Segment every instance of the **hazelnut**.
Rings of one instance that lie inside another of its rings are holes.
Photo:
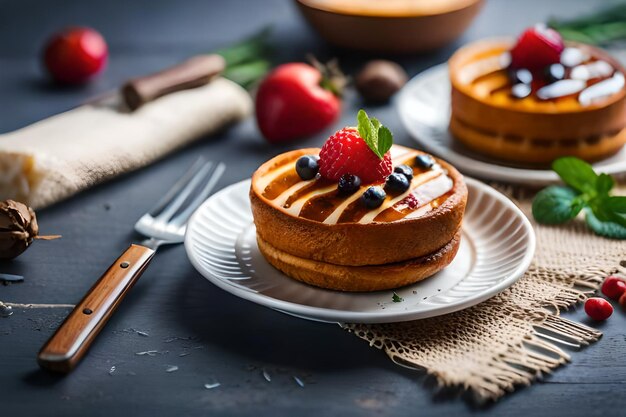
[[[0,259],[11,259],[16,257],[26,250],[33,240],[38,234],[39,231],[35,213],[31,208],[21,203],[10,200],[5,201],[0,201]]]
[[[356,77],[356,88],[366,101],[377,103],[383,103],[387,101],[399,90],[406,84],[408,77],[403,68],[395,62],[384,60],[375,60],[367,63]]]

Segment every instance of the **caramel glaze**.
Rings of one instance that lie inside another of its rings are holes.
[[[602,98],[610,96],[620,91],[624,85],[623,74],[614,65],[589,51],[569,46],[570,55],[579,55],[573,63],[563,62],[565,73],[563,79],[551,82],[547,81],[544,77],[538,77],[536,73],[530,85],[530,96],[534,99],[540,101],[557,101],[569,98],[575,98],[584,106]],[[479,75],[470,83],[474,85],[492,82],[492,87],[489,93],[492,96],[505,93],[512,99],[524,99],[515,95],[514,88],[515,84],[509,76],[509,69],[501,67]],[[607,71],[588,71],[588,69],[598,68],[599,64],[611,69]],[[591,87],[599,84],[598,87],[591,89]]]
[[[265,189],[263,193],[263,196],[268,199],[271,200],[275,199],[288,189],[302,180],[300,178],[294,169],[287,172],[286,175],[283,175],[278,178],[270,183]]]
[[[288,208],[295,202],[310,193],[324,188],[333,185],[331,181],[320,178],[317,178],[309,184],[298,190],[288,197],[286,201],[283,205],[284,208]]]
[[[322,223],[348,199],[353,199],[343,210],[337,218],[336,223],[360,222],[372,209],[367,208],[360,200],[360,196],[371,184],[364,185],[355,194],[346,196],[339,193],[334,182],[318,177],[297,189],[288,196],[280,196],[298,183],[305,183],[298,176],[294,167],[279,175],[266,186],[262,194],[268,201],[276,200],[280,197],[285,202],[280,206],[286,210],[299,200],[307,198],[297,216]],[[429,211],[441,205],[451,194],[453,183],[444,170],[438,165],[430,169],[422,169],[414,165],[415,153],[411,153],[411,157],[400,158],[399,164],[403,163],[412,167],[414,175],[410,190],[405,197],[391,204],[392,200],[397,200],[403,193],[388,194],[380,209],[373,219],[374,222],[390,222],[400,220],[419,210]],[[295,158],[285,163],[295,165]],[[329,188],[333,190],[324,192],[322,191]],[[376,184],[382,186],[385,184]]]

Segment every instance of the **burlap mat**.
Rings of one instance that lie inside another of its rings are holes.
[[[559,316],[559,312],[581,302],[595,290],[606,276],[617,271],[626,272],[622,260],[626,259],[626,241],[610,240],[596,236],[586,228],[582,219],[557,227],[537,225],[530,214],[531,197],[517,190],[515,200],[533,223],[537,239],[536,254],[530,269],[515,285],[489,300],[466,310],[434,318],[401,323],[371,325],[347,324],[344,328],[369,342],[373,346],[384,350],[392,360],[398,364],[423,371],[435,378],[440,387],[458,387],[469,392],[478,401],[495,400],[519,386],[529,384],[543,373],[547,373],[570,360],[570,355],[561,348],[585,346],[601,337],[601,332]],[[624,194],[626,186],[616,193]]]

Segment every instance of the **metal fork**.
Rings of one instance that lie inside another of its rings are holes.
[[[210,194],[225,170],[225,163],[216,164],[199,159],[191,167],[157,203],[154,207],[140,218],[135,225],[135,231],[149,238],[138,244],[132,244],[109,268],[92,287],[39,352],[38,359],[40,366],[54,371],[66,373],[71,371],[84,356],[91,344],[118,306],[122,300],[144,271],[159,247],[163,245],[183,243],[187,222],[193,213]]]

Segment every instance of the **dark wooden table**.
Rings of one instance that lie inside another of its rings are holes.
[[[188,263],[182,245],[162,251],[103,332],[80,367],[68,377],[52,376],[38,369],[34,355],[68,312],[67,308],[16,309],[10,318],[0,318],[0,408],[2,416],[190,415],[401,415],[442,416],[475,414],[521,416],[548,415],[626,415],[626,315],[619,311],[601,327],[605,334],[601,342],[573,354],[573,362],[531,387],[523,388],[494,405],[479,409],[452,395],[436,396],[423,375],[393,365],[384,354],[334,325],[305,322],[239,299],[207,283]],[[2,0],[0,11],[0,132],[7,132],[67,109],[93,95],[119,85],[125,79],[173,64],[195,53],[210,51],[273,23],[278,61],[302,60],[306,52],[315,52],[322,60],[338,55],[349,72],[359,67],[368,56],[327,48],[305,24],[290,1],[100,1],[73,0],[60,2]],[[15,262],[0,263],[0,272],[24,275],[24,283],[0,286],[0,301],[17,303],[74,304],[133,238],[132,224],[199,154],[229,164],[219,187],[247,178],[259,163],[285,149],[268,145],[260,137],[252,119],[230,130],[179,152],[150,167],[98,187],[40,213],[41,231],[64,236],[55,242],[38,242]],[[111,48],[110,66],[102,78],[84,89],[59,89],[43,80],[37,54],[46,35],[68,24],[87,24],[103,32]],[[553,15],[572,16],[605,3],[599,0],[517,1],[491,0],[470,30],[456,44],[432,54],[399,59],[412,76],[433,64],[444,62],[456,47],[470,40],[491,35],[516,34],[525,27]],[[367,108],[392,128],[399,143],[411,144],[392,106]],[[348,94],[342,120],[335,127],[351,123],[360,104],[354,94]],[[325,134],[321,134],[297,146],[321,145]],[[587,323],[581,309],[567,316]],[[136,352],[158,350],[157,356],[136,356]],[[203,384],[221,382],[221,387],[208,391]],[[271,375],[271,383],[263,379],[263,368]],[[299,387],[292,376],[298,376],[306,385]],[[179,367],[177,372],[165,372],[171,364]]]

